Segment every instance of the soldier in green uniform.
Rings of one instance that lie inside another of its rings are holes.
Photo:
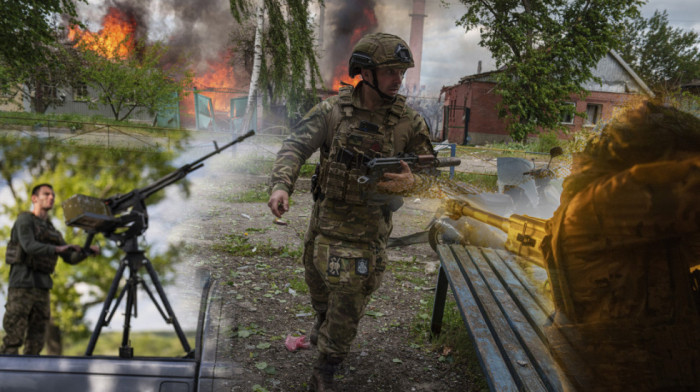
[[[564,364],[565,370],[583,391],[700,391],[700,320],[698,296],[698,272],[689,273],[700,265],[700,119],[664,105],[645,103],[611,122],[575,159],[571,174],[565,181],[560,206],[546,226],[548,234],[543,243],[556,311],[547,333],[555,355]],[[586,367],[572,365],[571,354],[579,355]]]
[[[313,190],[315,202],[310,223],[304,242],[305,279],[309,287],[312,305],[318,315],[310,337],[311,342],[317,346],[320,355],[310,382],[311,390],[331,392],[334,373],[349,351],[370,296],[379,286],[388,260],[385,251],[387,240],[392,228],[392,213],[402,205],[401,195],[410,192],[420,192],[429,186],[430,175],[413,173],[404,162],[401,173],[387,173],[377,185],[361,184],[357,181],[361,174],[359,163],[362,159],[395,156],[401,153],[434,154],[426,124],[420,115],[405,104],[405,97],[398,94],[406,69],[415,66],[407,43],[397,36],[381,33],[364,36],[354,47],[349,62],[349,76],[362,75],[362,81],[355,86],[341,87],[338,95],[327,99],[312,108],[296,126],[278,153],[270,179],[271,193],[268,205],[275,216],[280,217],[289,209],[288,199],[293,190],[301,166],[314,152],[320,149],[320,161],[317,184]]]
[[[50,316],[50,303],[49,292],[53,285],[51,275],[54,271],[58,256],[70,264],[77,264],[88,256],[88,252],[82,250],[80,246],[66,244],[62,236],[51,223],[48,213],[53,207],[55,196],[52,186],[48,184],[40,184],[33,188],[31,196],[33,207],[32,212],[22,212],[13,226],[6,254],[6,262],[11,265],[8,294],[3,324],[5,335],[0,353],[5,354],[18,354],[19,347],[24,344],[24,355],[38,355],[44,346],[45,335]],[[99,252],[99,247],[92,245],[90,253],[95,254]]]

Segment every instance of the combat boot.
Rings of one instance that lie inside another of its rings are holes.
[[[314,345],[314,346],[317,345],[319,332],[321,326],[325,320],[326,318],[326,313],[324,312],[317,312],[316,315],[316,320],[311,332],[309,336],[310,343]]]
[[[338,369],[340,363],[342,359],[330,357],[323,354],[321,354],[314,368],[309,384],[309,390],[313,392],[334,392],[334,376]]]

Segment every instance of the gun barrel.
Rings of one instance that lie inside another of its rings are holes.
[[[445,158],[436,158],[435,161],[435,167],[451,167],[458,166],[462,163],[460,158],[451,157],[447,157]]]
[[[496,227],[505,232],[508,233],[510,227],[510,223],[509,219],[500,216],[456,201],[448,201],[447,211],[449,211],[452,215],[465,216],[471,217],[477,220],[490,225]]]
[[[529,260],[531,262],[542,267],[545,267],[544,257],[540,249],[541,243],[545,235],[545,220],[522,215],[512,215],[508,218],[503,217],[471,206],[454,200],[447,201],[447,212],[454,217],[457,216],[467,216],[497,228],[503,231],[507,234],[507,239],[505,244],[505,248],[510,251]]]

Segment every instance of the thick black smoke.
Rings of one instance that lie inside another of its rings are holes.
[[[378,25],[375,13],[376,0],[340,0],[340,1],[326,1],[326,11],[327,19],[326,28],[329,33],[324,39],[325,53],[323,58],[324,80],[330,80],[334,75],[340,66],[346,70],[351,51],[356,42],[364,35],[376,31]]]
[[[228,47],[229,35],[235,23],[230,11],[229,2],[224,0],[165,0],[153,1],[131,0],[107,0],[100,6],[92,5],[82,7],[80,11],[82,16],[93,21],[101,21],[102,16],[113,6],[136,20],[136,38],[157,39],[165,42],[170,48],[168,55],[163,59],[165,63],[171,63],[179,56],[185,56],[195,65],[204,65],[207,61],[219,60]]]

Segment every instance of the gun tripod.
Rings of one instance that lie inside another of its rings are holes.
[[[132,314],[137,318],[137,290],[140,285],[149,296],[163,318],[168,324],[172,324],[185,352],[190,356],[194,354],[168,301],[157,274],[150,261],[138,247],[137,237],[131,237],[126,239],[120,248],[126,252],[126,256],[121,260],[103,305],[99,319],[92,334],[85,353],[86,356],[91,356],[103,326],[108,326],[125,295],[126,297],[125,319],[121,345],[119,349],[119,358],[133,358],[133,348],[130,344],[130,325]],[[165,309],[163,310],[144,280],[137,274],[141,267],[145,267]],[[128,267],[129,277],[117,297],[113,307],[112,305],[124,272]]]

